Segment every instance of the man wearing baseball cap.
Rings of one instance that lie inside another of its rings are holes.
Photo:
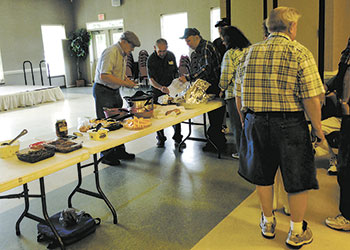
[[[205,92],[219,96],[220,90],[218,86],[220,76],[220,58],[215,48],[212,43],[203,39],[202,38],[199,31],[195,28],[186,28],[183,36],[179,39],[184,39],[189,47],[194,50],[191,54],[190,68],[189,66],[190,74],[180,77],[179,80],[183,82],[190,81],[194,82],[195,80],[200,79],[204,80],[210,83],[212,85]],[[203,147],[203,151],[217,151],[215,150],[223,151],[225,150],[226,140],[222,130],[222,125],[225,113],[225,106],[221,107],[221,108],[208,112],[210,126],[208,129],[208,137],[215,145],[217,149],[209,142]]]
[[[119,41],[111,46],[105,49],[99,59],[96,69],[93,90],[93,95],[95,99],[95,105],[97,118],[101,119],[106,117],[103,111],[103,107],[110,108],[121,108],[123,104],[123,101],[119,91],[121,86],[132,88],[137,84],[125,76],[126,63],[127,55],[133,51],[135,47],[140,47],[140,42],[136,34],[130,31],[125,31],[121,36]],[[124,144],[101,153],[101,157],[103,157],[102,162],[109,165],[119,165],[120,163],[119,159],[126,160],[134,159],[136,155],[127,153]]]

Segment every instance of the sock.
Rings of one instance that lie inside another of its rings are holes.
[[[264,221],[265,221],[269,223],[273,223],[273,220],[274,216],[273,215],[269,217],[266,217],[263,213],[263,217]]]
[[[299,222],[296,222],[290,221],[290,227],[292,232],[296,234],[300,234],[303,233],[303,221]]]

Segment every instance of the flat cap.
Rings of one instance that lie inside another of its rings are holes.
[[[229,26],[230,24],[229,25],[229,20],[227,18],[223,18],[215,24],[215,27],[220,27]]]
[[[190,36],[200,35],[200,32],[195,28],[186,28],[184,32],[184,34],[181,38],[180,36],[180,39],[186,39]]]
[[[130,43],[135,47],[140,47],[141,44],[138,38],[134,32],[129,31],[125,31],[121,36],[120,39],[122,39],[128,41]]]

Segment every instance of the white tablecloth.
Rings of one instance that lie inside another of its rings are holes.
[[[0,111],[4,111],[21,107],[31,106],[42,103],[49,102],[59,101],[64,99],[64,95],[59,87],[52,87],[20,86],[0,86]]]

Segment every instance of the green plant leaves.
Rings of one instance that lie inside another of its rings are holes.
[[[91,34],[85,29],[83,28],[71,33],[69,37],[70,43],[69,48],[71,52],[71,56],[77,57],[80,60],[85,60],[87,56],[89,51],[89,47],[91,38]]]

